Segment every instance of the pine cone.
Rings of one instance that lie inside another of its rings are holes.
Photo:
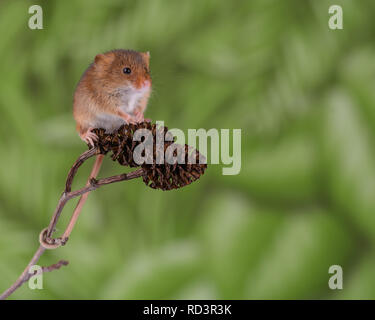
[[[149,122],[144,122],[136,124],[129,124],[121,126],[118,130],[110,134],[105,133],[105,129],[100,128],[92,130],[99,138],[95,145],[99,150],[102,155],[112,151],[111,158],[123,166],[140,167],[144,170],[143,180],[146,185],[155,189],[168,190],[177,189],[187,185],[200,178],[207,167],[206,163],[199,164],[199,159],[205,160],[205,158],[196,150],[187,145],[184,146],[175,144],[172,136],[168,131],[168,127],[159,127]],[[133,141],[134,133],[139,129],[148,129],[152,133],[153,143],[153,150],[152,159],[148,159],[152,164],[143,163],[142,165],[137,164],[132,156],[135,149],[142,141]],[[158,149],[156,142],[157,134],[159,138],[164,139],[164,150]],[[157,156],[164,155],[164,164],[157,164]],[[179,154],[183,155],[184,159],[179,159],[178,163],[174,160]],[[182,152],[178,154],[177,150]]]

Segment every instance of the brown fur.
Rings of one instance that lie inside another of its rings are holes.
[[[96,56],[94,61],[85,71],[78,84],[74,95],[73,114],[77,124],[77,130],[81,136],[89,129],[99,113],[103,113],[116,115],[125,119],[129,116],[120,109],[123,93],[119,92],[119,88],[130,87],[141,88],[145,80],[151,81],[149,66],[149,53],[118,49],[107,52]],[[149,90],[139,101],[136,107],[136,111],[143,113],[147,105],[150,92]],[[123,74],[123,68],[127,67],[131,69],[131,74]]]

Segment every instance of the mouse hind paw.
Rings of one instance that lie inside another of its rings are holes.
[[[97,142],[99,138],[98,137],[95,133],[92,132],[93,128],[89,128],[85,133],[80,134],[80,138],[87,144],[91,147],[94,147],[95,143],[96,142]]]

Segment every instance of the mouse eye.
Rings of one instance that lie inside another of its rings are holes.
[[[126,66],[123,70],[123,73],[126,74],[130,74],[131,73],[131,69],[127,67]]]

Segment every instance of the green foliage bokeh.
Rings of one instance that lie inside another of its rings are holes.
[[[46,253],[39,263],[47,266],[61,259],[70,260],[69,266],[44,276],[44,290],[31,290],[25,285],[13,295],[12,299],[244,299],[375,298],[375,92],[374,1],[334,0],[344,9],[344,29],[333,31],[328,28],[328,9],[332,1],[320,0],[302,1],[254,0],[250,1],[94,0],[59,1],[55,0],[14,0],[0,2],[0,113],[1,160],[0,173],[0,291],[6,288],[18,277],[38,245],[38,233],[47,225],[63,189],[67,172],[73,162],[86,148],[76,134],[72,111],[72,95],[80,76],[96,54],[115,48],[130,48],[150,52],[154,91],[145,117],[163,121],[169,128],[242,128],[242,169],[238,176],[222,176],[222,165],[210,165],[202,179],[181,190],[166,192],[151,190],[138,180],[103,187],[91,194],[71,238],[65,247]],[[328,288],[328,267],[341,264],[344,271],[344,289],[336,292]],[[42,5],[44,15],[44,30],[28,29],[28,8],[33,4]],[[101,177],[122,173],[124,169],[106,158]],[[83,186],[92,164],[88,162],[80,172],[74,187]],[[62,231],[74,207],[73,202],[64,209],[58,232]]]

